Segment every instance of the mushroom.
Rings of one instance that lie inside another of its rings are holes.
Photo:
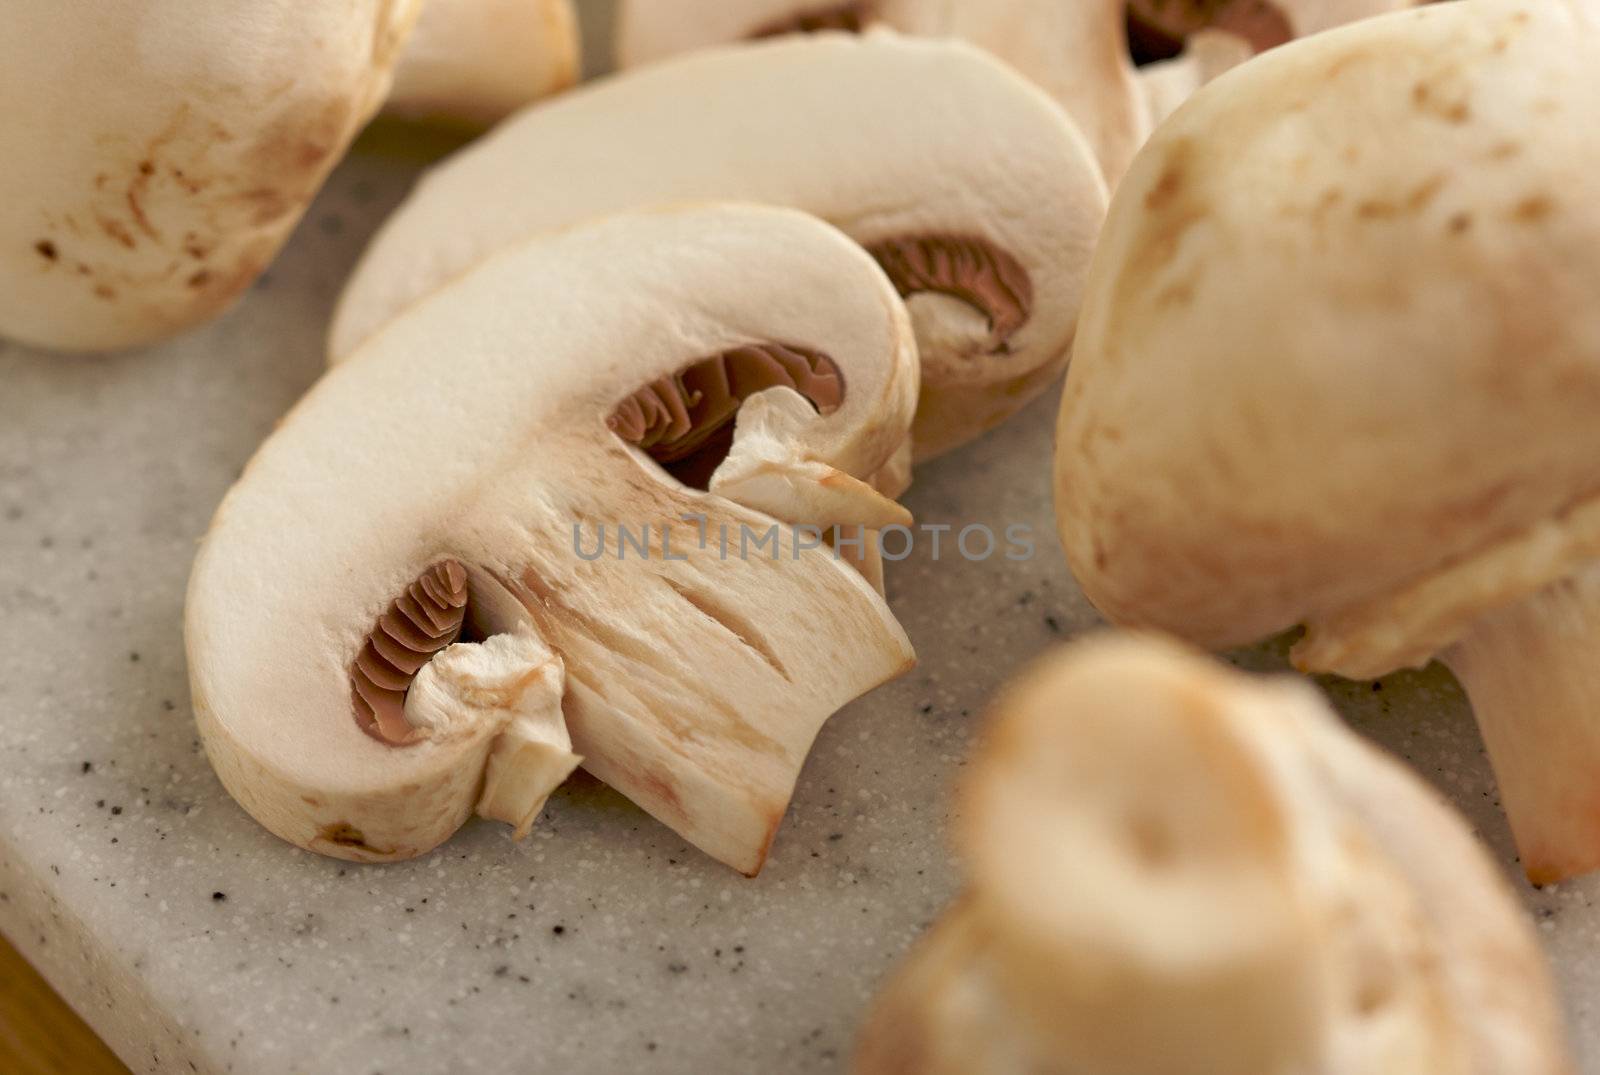
[[[1149,127],[1153,129],[1202,86],[1256,54],[1296,39],[1375,16],[1418,6],[1434,0],[1127,0],[1130,50],[1144,64],[1139,77],[1149,110]]]
[[[921,459],[949,449],[1000,423],[1053,382],[1068,358],[1083,277],[1104,210],[1105,188],[1080,135],[1046,97],[992,58],[964,44],[903,39],[884,32],[861,37],[793,38],[700,53],[595,84],[523,112],[431,172],[378,235],[346,288],[329,341],[334,362],[350,354],[414,300],[512,241],[620,209],[679,201],[728,198],[793,206],[833,222],[873,253],[908,300],[921,354],[923,391],[912,440]]]
[[[1298,681],[1251,679],[1152,638],[1108,637],[1074,644],[1042,663],[999,700],[960,794],[958,834],[968,888],[895,974],[867,1018],[854,1069],[861,1075],[1053,1072],[1111,1075],[1319,1072],[1347,1075],[1571,1075],[1558,1004],[1531,930],[1514,898],[1462,819],[1414,776],[1345,730],[1311,689]]]
[[[1600,9],[1590,0],[1462,0],[1378,18],[1276,49],[1201,92],[1152,138],[1117,193],[1095,261],[1060,416],[1055,478],[1058,522],[1070,563],[1087,596],[1114,623],[1162,628],[1213,649],[1234,646],[1305,624],[1292,658],[1301,669],[1367,679],[1438,657],[1457,673],[1473,702],[1527,874],[1538,884],[1600,867],[1600,500],[1600,208],[1585,193],[1600,168]]]
[[[488,126],[533,101],[571,87],[577,81],[579,68],[579,33],[571,0],[425,0],[417,25],[399,61],[385,111],[400,118]]]
[[[226,788],[270,831],[304,848],[361,861],[395,861],[431,850],[476,812],[526,830],[549,792],[578,762],[710,855],[751,875],[760,869],[818,726],[839,707],[911,666],[911,645],[876,591],[815,536],[828,526],[905,524],[910,515],[859,479],[880,469],[906,437],[917,393],[915,348],[906,312],[880,268],[836,230],[790,209],[715,207],[621,215],[509,249],[415,306],[314,387],[263,445],[220,507],[193,569],[185,617],[194,708],[207,751]],[[709,490],[679,481],[668,469],[710,470]]]
[[[9,148],[0,176],[0,335],[41,347],[73,351],[126,347],[155,341],[217,314],[235,300],[273,256],[350,140],[383,99],[398,50],[415,16],[416,0],[356,0],[335,5],[272,0],[192,0],[157,5],[66,0],[10,0],[0,47],[0,98],[14,104],[0,115],[0,143]]]
[[[984,0],[980,3],[954,3],[942,0],[620,0],[616,48],[619,66],[629,68],[700,48],[787,33],[832,30],[860,32],[873,24],[928,38],[959,38],[997,55],[1041,87],[1071,114],[1091,145],[1109,183],[1115,184],[1147,133],[1145,108],[1126,48],[1124,0]]]

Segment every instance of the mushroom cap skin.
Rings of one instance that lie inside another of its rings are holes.
[[[1415,776],[1347,731],[1310,687],[1295,680],[1252,679],[1153,638],[1104,637],[1075,644],[1048,658],[1001,697],[960,793],[958,843],[968,868],[968,890],[894,975],[868,1018],[854,1069],[861,1075],[1054,1072],[1108,1075],[1187,1075],[1195,1071],[1445,1075],[1569,1075],[1571,1069],[1552,983],[1524,913],[1462,819]]]
[[[1125,0],[986,0],[976,3],[953,3],[943,0],[622,0],[617,17],[616,53],[619,67],[629,68],[693,50],[782,32],[829,29],[861,30],[874,24],[926,38],[959,38],[998,56],[1047,92],[1070,113],[1090,143],[1109,183],[1114,185],[1148,133],[1135,74],[1127,53],[1124,19]]]
[[[579,25],[571,0],[425,0],[420,16],[396,68],[393,87],[383,108],[386,114],[405,119],[480,127],[490,125],[529,103],[571,87],[578,81],[580,64]]]
[[[417,0],[354,0],[309,4],[280,0],[173,0],[158,5],[93,3],[88,0],[16,0],[6,6],[6,33],[0,43],[0,99],[19,103],[0,116],[0,143],[10,148],[0,182],[0,335],[37,347],[66,351],[108,350],[155,342],[222,312],[249,285],[277,250],[350,140],[383,100],[399,48],[416,16]]]
[[[1056,462],[1057,516],[1070,563],[1088,598],[1114,622],[1162,628],[1214,649],[1241,644],[1397,593],[1449,565],[1461,565],[1600,494],[1600,315],[1591,299],[1600,285],[1600,209],[1581,193],[1600,168],[1600,28],[1576,3],[1461,0],[1366,21],[1273,50],[1207,87],[1153,136],[1116,196],[1093,268],[1060,416]],[[1430,658],[1397,644],[1362,661],[1373,674]],[[1458,622],[1482,609],[1465,586]]]
[[[406,313],[312,389],[261,448],[220,507],[191,574],[185,624],[195,710],[208,755],[231,794],[268,829],[303,848],[372,862],[414,857],[447,839],[471,812],[481,790],[495,800],[517,773],[484,773],[491,758],[560,780],[565,731],[591,771],[713,856],[751,875],[759,870],[817,728],[840,706],[911,666],[911,646],[881,599],[855,569],[782,529],[773,552],[718,555],[718,527],[764,533],[777,521],[721,494],[683,486],[607,425],[630,395],[722,351],[767,341],[812,349],[835,365],[844,395],[825,415],[785,385],[747,395],[713,491],[759,474],[809,477],[842,500],[820,526],[849,521],[851,476],[876,472],[904,439],[916,398],[916,353],[904,307],[877,265],[835,229],[789,209],[716,206],[616,216],[506,250]],[[445,588],[465,592],[468,636],[424,663],[404,702],[413,740],[399,747],[360,728],[351,687],[374,624],[415,580],[432,595],[449,563],[462,573]],[[519,794],[524,808],[493,813],[523,829],[552,783]],[[616,526],[652,527],[648,559],[618,545]],[[611,530],[605,555],[589,557],[600,524]],[[529,733],[506,744],[512,718]],[[817,506],[794,494],[797,512]]]
[[[921,41],[879,32],[860,37],[821,34],[706,51],[581,88],[521,113],[430,172],[378,234],[347,286],[332,327],[329,355],[336,363],[417,298],[512,241],[617,210],[680,201],[731,199],[791,206],[829,220],[882,259],[908,294],[921,357],[923,393],[912,441],[923,459],[955,446],[998,424],[1051,384],[1068,358],[1083,277],[1104,210],[1105,188],[1082,138],[1047,97],[990,56],[958,42]]]

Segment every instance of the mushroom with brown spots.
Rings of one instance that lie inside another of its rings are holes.
[[[170,336],[224,310],[269,262],[346,146],[384,97],[397,51],[415,16],[414,0],[357,0],[336,4],[308,4],[278,0],[185,0],[157,5],[96,3],[89,0],[19,0],[7,4],[0,48],[0,98],[16,104],[0,115],[0,141],[10,148],[0,178],[0,335],[45,348],[76,351],[135,346]],[[83,77],[89,69],[115,77],[114,89],[103,78]]]
[[[403,314],[312,389],[262,447],[219,509],[192,573],[185,623],[195,711],[207,751],[226,788],[271,832],[322,853],[380,862],[424,853],[449,837],[474,811],[528,831],[548,795],[579,762],[713,857],[751,875],[760,869],[818,727],[839,707],[911,666],[912,649],[879,594],[817,536],[830,527],[879,527],[911,517],[861,479],[880,470],[905,440],[916,402],[918,366],[907,312],[882,269],[837,230],[801,213],[772,207],[714,207],[619,215],[505,250]],[[665,469],[693,464],[708,479],[689,485]]]
[[[1302,669],[1366,679],[1439,658],[1457,673],[1473,702],[1528,877],[1544,883],[1600,867],[1600,421],[1600,210],[1583,193],[1600,171],[1600,11],[1591,0],[1460,0],[1378,18],[1279,48],[1203,90],[1156,134],[1119,188],[1096,259],[1060,415],[1055,478],[1058,522],[1070,563],[1088,598],[1113,622],[1163,629],[1219,649],[1306,626],[1292,657]]]
[[[1069,356],[1082,280],[1104,210],[1105,189],[1082,138],[1046,97],[990,56],[961,43],[910,40],[882,32],[860,37],[791,38],[700,53],[597,83],[525,111],[429,173],[375,239],[342,296],[329,342],[333,362],[350,354],[417,298],[516,239],[629,207],[721,198],[789,205],[836,224],[878,258],[909,302],[922,360],[922,395],[912,441],[924,459],[968,440],[1001,422],[1054,382]]]
[[[1524,913],[1464,821],[1414,775],[1347,732],[1312,689],[1292,680],[1254,680],[1151,638],[1102,638],[1075,644],[1040,664],[999,700],[961,789],[956,840],[966,864],[967,889],[894,975],[867,1018],[854,1069],[860,1075],[965,1075],[972,1072],[1091,1072],[1097,1075],[1324,1072],[1346,1075],[1571,1075],[1553,984]]]
[[[395,71],[394,84],[384,107],[384,113],[405,119],[477,126],[492,124],[526,104],[569,88],[579,79],[579,23],[570,0],[427,0]]]

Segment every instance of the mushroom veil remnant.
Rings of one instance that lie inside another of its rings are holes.
[[[9,148],[0,178],[0,335],[43,348],[74,351],[120,348],[157,341],[215,315],[232,303],[269,262],[352,137],[384,99],[396,57],[416,14],[416,0],[357,0],[312,4],[279,0],[173,0],[159,4],[91,2],[87,0],[9,0],[0,45],[0,98],[12,104],[0,116],[0,142]]]
[[[793,206],[833,222],[877,258],[910,306],[922,363],[922,394],[912,440],[920,458],[949,449],[1000,423],[1053,382],[1068,359],[1084,273],[1104,211],[1106,190],[1082,137],[1042,93],[987,54],[957,42],[918,41],[880,32],[857,38],[838,35],[786,39],[703,52],[600,82],[524,111],[429,173],[374,240],[340,301],[329,344],[333,362],[348,356],[411,303],[511,242],[618,210],[687,201],[729,199]]]
[[[1087,596],[1113,622],[1163,629],[1218,649],[1305,625],[1292,657],[1301,669],[1367,678],[1441,658],[1470,694],[1528,877],[1544,883],[1600,867],[1600,410],[1600,207],[1585,195],[1600,167],[1600,7],[1591,0],[1459,0],[1377,18],[1278,48],[1206,88],[1155,134],[1118,191],[1092,273],[1057,432],[1057,515],[1068,558]]]
[[[481,125],[491,124],[530,102],[568,88],[578,80],[580,60],[578,22],[570,0],[425,0],[420,16],[396,69],[393,88],[385,104],[385,112],[402,118]]]
[[[1352,1075],[1572,1075],[1554,989],[1523,911],[1463,821],[1417,778],[1346,731],[1311,688],[1291,680],[1254,680],[1152,639],[1102,637],[1050,657],[1001,698],[962,788],[957,841],[966,865],[968,889],[914,950],[879,998],[866,1024],[854,1067],[858,1075],[949,1075],[1060,1072],[1118,1075],[1323,1072]]]
[[[839,707],[911,666],[911,646],[875,589],[821,541],[828,527],[908,523],[909,514],[866,484],[907,439],[919,376],[909,318],[890,281],[862,250],[833,228],[791,209],[710,207],[620,215],[504,250],[401,315],[314,388],[265,443],[219,509],[192,574],[185,622],[194,705],[207,752],[229,792],[271,832],[312,851],[375,862],[414,857],[447,839],[474,811],[527,832],[549,793],[580,762],[707,853],[749,874],[759,871],[818,727]],[[704,482],[682,483],[668,469],[693,466]]]

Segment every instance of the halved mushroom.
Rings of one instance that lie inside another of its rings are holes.
[[[707,853],[749,874],[759,871],[817,729],[837,708],[911,665],[910,643],[875,590],[815,537],[829,526],[909,521],[905,511],[857,479],[880,469],[906,437],[916,397],[917,360],[906,312],[882,270],[836,230],[793,210],[730,207],[623,215],[509,250],[417,305],[321,381],[267,440],[220,508],[193,570],[185,620],[194,704],[207,751],[229,792],[267,828],[297,845],[338,856],[382,862],[421,854],[447,838],[474,810],[524,829],[581,754],[585,766]],[[665,470],[693,462],[710,471],[709,492],[678,481]]]
[[[1068,358],[1084,274],[1104,210],[1105,188],[1080,135],[1044,95],[991,57],[962,43],[906,40],[884,32],[857,38],[835,36],[790,39],[704,52],[580,89],[524,112],[432,171],[381,231],[348,285],[335,320],[329,348],[334,362],[351,353],[410,303],[512,241],[620,209],[679,201],[727,198],[795,206],[835,223],[878,258],[909,302],[921,354],[923,391],[913,437],[917,454],[926,459],[1000,423],[1052,383]]]
[[[868,1019],[855,1065],[860,1075],[953,1075],[974,1072],[1092,1072],[1096,1075],[1317,1072],[1345,1075],[1569,1075],[1571,1068],[1552,984],[1525,916],[1461,818],[1409,772],[1347,732],[1310,688],[1291,680],[1253,680],[1153,639],[1105,638],[1074,645],[1043,663],[1001,698],[962,790],[958,841],[967,867],[968,889],[894,976]]]
[[[425,0],[421,14],[399,62],[384,112],[403,118],[487,126],[533,101],[568,88],[577,81],[580,61],[578,23],[570,0]]]
[[[12,0],[6,5],[0,49],[0,144],[8,148],[0,179],[0,335],[61,351],[107,349],[151,342],[217,314],[246,288],[275,253],[352,137],[384,98],[396,56],[416,14],[417,0],[356,0],[335,5],[275,0],[184,0],[156,5],[67,0]]]
[[[1303,669],[1368,678],[1440,657],[1459,674],[1474,703],[1529,878],[1545,883],[1600,865],[1600,498],[1600,205],[1585,195],[1600,167],[1600,12],[1592,1],[1460,0],[1375,19],[1276,49],[1203,91],[1154,136],[1118,191],[1096,261],[1061,412],[1056,463],[1057,515],[1070,562],[1088,597],[1114,622],[1167,629],[1209,647],[1233,646],[1306,624],[1293,658]]]
[[[926,38],[960,38],[1001,58],[1047,92],[1068,111],[1085,134],[1110,183],[1115,184],[1147,134],[1144,105],[1126,49],[1124,0],[988,0],[976,3],[953,3],[945,0],[624,0],[619,5],[616,50],[619,66],[628,68],[705,47],[789,33],[834,30],[860,32],[875,24]]]

